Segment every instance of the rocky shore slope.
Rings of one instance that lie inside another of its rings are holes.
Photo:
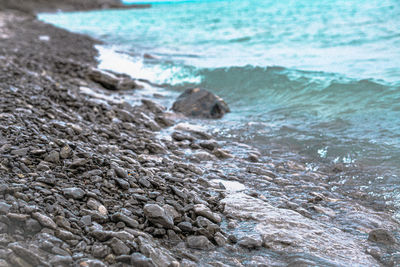
[[[111,74],[119,82],[110,87],[107,78],[97,68],[95,44],[99,42],[87,36],[70,33],[38,21],[31,12],[42,11],[44,1],[24,1],[28,9],[15,7],[16,0],[1,2],[0,25],[0,266],[250,266],[394,266],[400,262],[398,235],[399,224],[387,213],[371,210],[341,196],[331,193],[325,177],[317,173],[309,173],[301,164],[290,162],[280,163],[262,162],[256,149],[241,144],[221,142],[208,133],[186,124],[176,123],[174,114],[153,100],[143,98],[140,105],[133,106],[114,97],[120,89],[134,90],[140,87],[138,82],[122,75]],[[56,1],[47,7],[73,7],[77,1]],[[90,1],[94,5],[83,8],[80,3],[75,9],[84,9],[104,7],[104,1]],[[241,154],[230,154],[229,148],[240,150]],[[255,189],[267,191],[267,197]]]

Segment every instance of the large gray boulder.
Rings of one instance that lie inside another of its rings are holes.
[[[223,117],[224,114],[230,111],[228,106],[223,99],[212,93],[204,89],[198,88],[192,88],[184,91],[177,99],[174,103],[172,108],[175,112],[179,112],[191,117],[206,118],[215,119]]]

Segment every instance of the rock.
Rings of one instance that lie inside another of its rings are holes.
[[[197,267],[198,265],[199,264],[195,264],[197,263],[186,259],[183,259],[181,263],[181,267]]]
[[[69,166],[70,168],[75,169],[86,165],[87,161],[86,159],[80,158],[76,158]]]
[[[193,227],[191,223],[189,222],[182,222],[177,225],[183,232],[189,232],[187,233],[193,232]]]
[[[68,198],[72,198],[78,200],[82,199],[85,195],[85,191],[80,188],[76,187],[70,187],[72,188],[67,188],[63,189],[63,194]]]
[[[35,265],[32,265],[23,259],[13,254],[11,254],[8,259],[8,260],[11,264],[11,266],[22,267],[31,267]]]
[[[12,156],[13,155],[22,156],[28,155],[27,154],[29,150],[29,148],[23,148],[19,149],[16,149],[11,151]]]
[[[35,233],[39,232],[42,228],[40,224],[37,220],[33,219],[28,219],[25,223],[25,230],[29,233]]]
[[[20,257],[34,266],[36,266],[40,265],[43,260],[41,257],[36,254],[28,249],[27,249],[23,247],[17,243],[12,243],[8,245],[8,248],[12,249],[14,253]]]
[[[202,204],[196,204],[193,209],[196,214],[197,215],[205,217],[216,223],[220,223],[222,220],[221,216],[219,214],[215,213],[212,212],[209,208]]]
[[[97,229],[93,229],[95,230],[90,231],[90,235],[97,239],[98,240],[102,242],[109,240],[112,236],[114,234],[110,231],[105,231]]]
[[[107,255],[111,253],[111,249],[107,246],[99,243],[95,243],[92,247],[91,252],[94,257],[99,258],[101,259],[106,257]]]
[[[246,169],[247,172],[259,175],[264,175],[272,178],[276,178],[276,175],[272,172],[266,169],[261,168],[252,166],[248,166]]]
[[[213,153],[216,157],[220,159],[224,159],[233,158],[234,156],[232,154],[225,150],[221,149],[218,149],[218,148],[214,150]]]
[[[56,256],[51,257],[50,261],[48,262],[52,265],[50,266],[71,266],[73,262],[73,258],[70,256],[54,255]]]
[[[125,180],[120,178],[116,178],[115,180],[117,183],[121,188],[122,189],[127,190],[131,187],[130,186],[129,182],[125,181]]]
[[[4,202],[0,201],[0,214],[7,214],[11,208],[12,206]]]
[[[218,232],[214,235],[214,239],[218,246],[224,246],[226,244],[227,240],[220,232]]]
[[[32,217],[38,221],[41,225],[48,228],[53,229],[55,230],[57,227],[56,223],[49,217],[41,213],[37,212],[33,213],[32,212]]]
[[[139,267],[155,267],[155,266],[151,259],[147,257],[140,253],[133,253],[131,256],[130,263],[132,266]]]
[[[0,259],[0,267],[11,267],[4,259]]]
[[[158,104],[150,100],[146,99],[141,99],[142,102],[151,112],[156,113],[161,113],[165,111],[166,109],[165,107]]]
[[[224,114],[230,111],[226,103],[219,97],[208,91],[204,89],[196,88],[191,88],[193,89],[188,89],[178,97],[178,98],[174,103],[172,109],[176,112],[180,112],[188,116],[195,117],[210,118],[214,119],[223,117]]]
[[[189,236],[186,241],[189,248],[191,248],[203,250],[208,250],[214,247],[210,241],[204,236]]]
[[[102,261],[94,259],[84,259],[79,262],[79,266],[84,267],[106,267],[107,265],[102,262]]]
[[[126,245],[119,239],[115,237],[113,237],[110,241],[109,243],[111,248],[115,254],[116,255],[125,255],[129,254],[130,250],[130,248]]]
[[[144,214],[147,218],[150,221],[155,224],[159,224],[167,228],[173,228],[174,226],[173,219],[163,208],[156,204],[146,204],[144,207]]]
[[[58,163],[60,162],[60,156],[59,152],[55,151],[52,151],[45,157],[45,161],[57,164]]]
[[[137,228],[139,227],[139,223],[134,219],[130,218],[126,215],[120,212],[119,212],[117,213],[116,213],[111,216],[111,220],[115,222],[123,222],[128,226],[132,228]]]
[[[126,77],[122,78],[118,77],[112,73],[105,71],[93,68],[92,68],[89,73],[89,78],[96,82],[100,84],[105,88],[111,90],[126,90],[133,89],[137,87],[139,87],[133,80]]]
[[[128,178],[128,172],[123,168],[116,166],[115,165],[114,170],[115,172],[118,177],[123,178]]]
[[[248,249],[256,248],[254,249],[259,248],[262,246],[262,240],[261,236],[257,235],[251,235],[249,236],[245,236],[239,239],[238,244],[243,247],[250,248]]]
[[[63,147],[62,148],[59,154],[62,159],[66,159],[69,158],[72,153],[72,149],[67,145],[66,145]]]
[[[387,245],[392,245],[396,243],[396,241],[393,235],[388,230],[381,228],[376,228],[378,229],[374,229],[369,232],[368,240],[373,242],[386,244]]]

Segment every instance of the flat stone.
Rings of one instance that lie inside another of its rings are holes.
[[[85,195],[86,194],[85,191],[80,188],[76,187],[70,187],[72,188],[67,188],[63,189],[63,193],[66,197],[71,198],[78,200],[82,199]]]
[[[139,226],[139,225],[138,221],[135,220],[120,212],[116,213],[111,216],[111,220],[115,222],[123,222],[128,226],[132,228],[138,228]]]
[[[156,204],[146,204],[144,207],[144,214],[152,223],[159,224],[167,228],[172,228],[174,227],[173,218],[169,215],[167,213],[163,208]]]

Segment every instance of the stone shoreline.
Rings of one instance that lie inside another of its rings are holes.
[[[112,95],[98,80],[95,44],[100,43],[89,37],[65,31],[39,21],[30,13],[44,10],[40,0],[30,2],[29,11],[3,5],[0,14],[0,147],[0,266],[297,266],[341,266],[350,265],[373,266],[396,266],[400,259],[398,237],[399,224],[389,214],[371,210],[330,192],[329,186],[318,173],[307,174],[305,166],[289,162],[283,165],[261,162],[255,149],[237,144],[225,144],[206,132],[177,123],[176,116],[154,100],[142,98],[141,105],[135,106],[113,100]],[[219,180],[230,180],[245,184],[249,189],[238,192]],[[123,75],[113,74],[124,82],[124,89],[139,87],[136,82]],[[225,149],[236,146],[242,148],[244,156],[235,156]],[[160,137],[158,133],[167,128],[173,128],[171,137]],[[252,184],[270,193],[270,199],[251,188]],[[73,8],[72,1],[60,1],[56,6]],[[92,8],[104,7],[104,0],[96,3]],[[73,9],[85,9],[78,6]]]

